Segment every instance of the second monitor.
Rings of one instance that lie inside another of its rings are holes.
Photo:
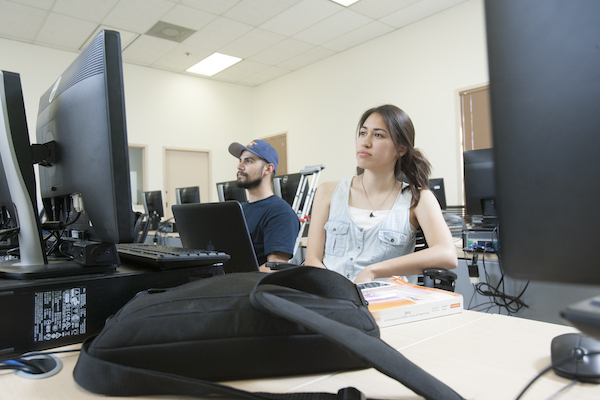
[[[176,188],[176,204],[200,203],[200,189],[197,185],[192,187]]]

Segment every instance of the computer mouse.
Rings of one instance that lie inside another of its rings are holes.
[[[556,374],[562,377],[573,379],[588,383],[600,383],[600,341],[577,333],[571,333],[558,336],[553,339],[551,345],[551,354],[552,364],[558,364],[553,367]]]

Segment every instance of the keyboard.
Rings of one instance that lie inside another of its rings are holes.
[[[146,264],[146,266],[161,269],[169,269],[193,266],[204,266],[217,264],[221,264],[230,259],[229,255],[223,252],[191,249],[143,243],[119,244],[116,245],[120,258],[127,261]]]

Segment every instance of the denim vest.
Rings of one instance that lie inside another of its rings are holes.
[[[326,234],[325,251],[323,263],[329,269],[337,272],[352,280],[367,266],[375,263],[405,255],[414,252],[416,238],[411,228],[410,221],[410,209],[412,194],[409,190],[401,190],[388,216],[377,225],[369,229],[364,229],[357,226],[350,216],[348,208],[349,196],[352,177],[346,177],[339,182],[332,196],[328,221],[325,225]],[[403,189],[408,185],[404,182]]]

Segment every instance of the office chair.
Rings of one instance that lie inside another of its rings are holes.
[[[423,271],[423,276],[419,276],[419,283],[426,287],[436,288],[454,292],[455,288],[455,281],[457,277],[456,273],[439,268],[429,268]],[[466,224],[461,216],[453,214],[445,214],[443,215],[453,237],[454,238],[462,238],[463,230],[467,229]],[[416,234],[416,239],[415,252],[422,250],[428,247],[422,230],[419,228]]]
[[[144,243],[145,241],[151,224],[151,220],[147,214],[136,212],[136,221],[134,227],[134,238],[133,243]]]

